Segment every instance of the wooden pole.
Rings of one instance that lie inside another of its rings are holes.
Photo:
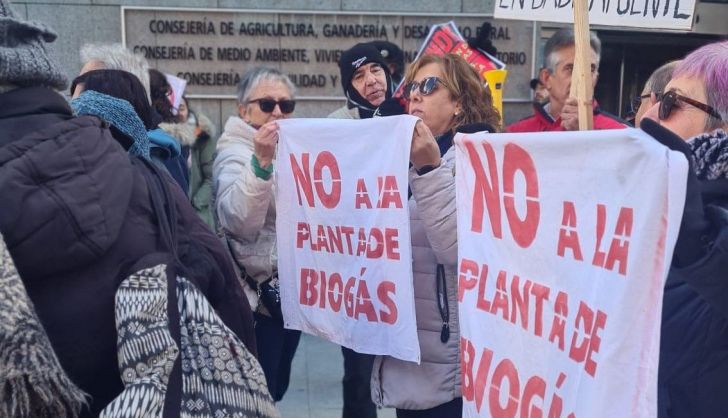
[[[591,53],[588,8],[588,0],[574,0],[574,24],[575,46],[575,59],[570,92],[571,97],[576,97],[578,101],[578,110],[579,130],[589,130],[593,129],[593,110],[592,103],[593,93],[591,71]]]

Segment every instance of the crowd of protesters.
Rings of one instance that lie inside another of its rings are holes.
[[[169,98],[172,90],[164,75],[121,45],[87,45],[82,49],[79,75],[70,84],[69,101],[60,94],[69,84],[45,49],[57,36],[49,27],[21,19],[5,0],[0,0],[0,297],[0,416],[130,416],[143,409],[177,417],[203,409],[235,416],[277,417],[275,403],[284,397],[301,331],[285,330],[279,305],[276,244],[275,169],[279,119],[294,117],[296,88],[286,75],[273,68],[253,68],[242,75],[237,91],[237,114],[228,119],[218,138],[215,125],[184,98],[176,109]],[[481,76],[458,55],[424,55],[405,69],[402,51],[392,43],[381,41],[356,44],[341,55],[339,66],[346,103],[329,118],[361,119],[406,114],[418,117],[412,140],[409,175],[409,196],[417,327],[422,359],[418,365],[391,357],[360,354],[342,346],[344,418],[376,418],[378,407],[396,407],[398,417],[461,417],[462,407],[457,291],[457,241],[453,136],[458,132],[535,132],[579,129],[577,100],[569,96],[576,49],[572,30],[558,30],[545,44],[542,69],[532,82],[534,114],[506,127]],[[664,294],[658,386],[658,417],[722,417],[728,410],[728,228],[728,40],[707,45],[656,70],[633,103],[636,124],[665,146],[684,153],[690,165],[684,214]],[[624,129],[628,124],[604,111],[593,100],[594,129]],[[598,82],[601,45],[595,34],[590,34],[592,87]],[[487,37],[471,40],[471,45],[493,54]],[[188,393],[182,380],[195,383],[198,392]],[[392,97],[400,80],[404,86],[401,97]]]

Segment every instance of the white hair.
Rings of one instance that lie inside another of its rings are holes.
[[[139,79],[146,91],[149,99],[150,95],[150,89],[149,66],[148,61],[141,55],[134,53],[119,43],[111,44],[87,44],[83,45],[80,51],[80,55],[82,66],[92,61],[98,61],[104,64],[106,69],[119,70],[127,71],[135,76]]]
[[[284,83],[283,84],[287,87],[292,98],[295,97],[296,89],[290,78],[276,69],[267,67],[258,67],[249,70],[243,75],[237,87],[237,91],[238,103],[245,104],[250,99],[250,95],[253,89],[257,87],[264,80]]]

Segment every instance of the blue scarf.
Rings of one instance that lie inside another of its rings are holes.
[[[135,111],[132,105],[125,100],[117,98],[91,90],[86,90],[77,98],[72,100],[70,104],[74,111],[78,115],[90,115],[95,116],[110,124],[133,140],[133,145],[128,149],[129,154],[140,156],[150,160],[149,146],[149,142],[144,124]]]

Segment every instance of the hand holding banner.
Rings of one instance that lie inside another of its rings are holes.
[[[417,119],[408,115],[364,120],[304,119],[279,121],[278,161],[276,165],[277,187],[276,191],[278,263],[281,299],[285,326],[317,335],[361,353],[385,355],[420,363],[420,354],[416,328],[407,194],[408,186],[407,172],[413,131]]]

